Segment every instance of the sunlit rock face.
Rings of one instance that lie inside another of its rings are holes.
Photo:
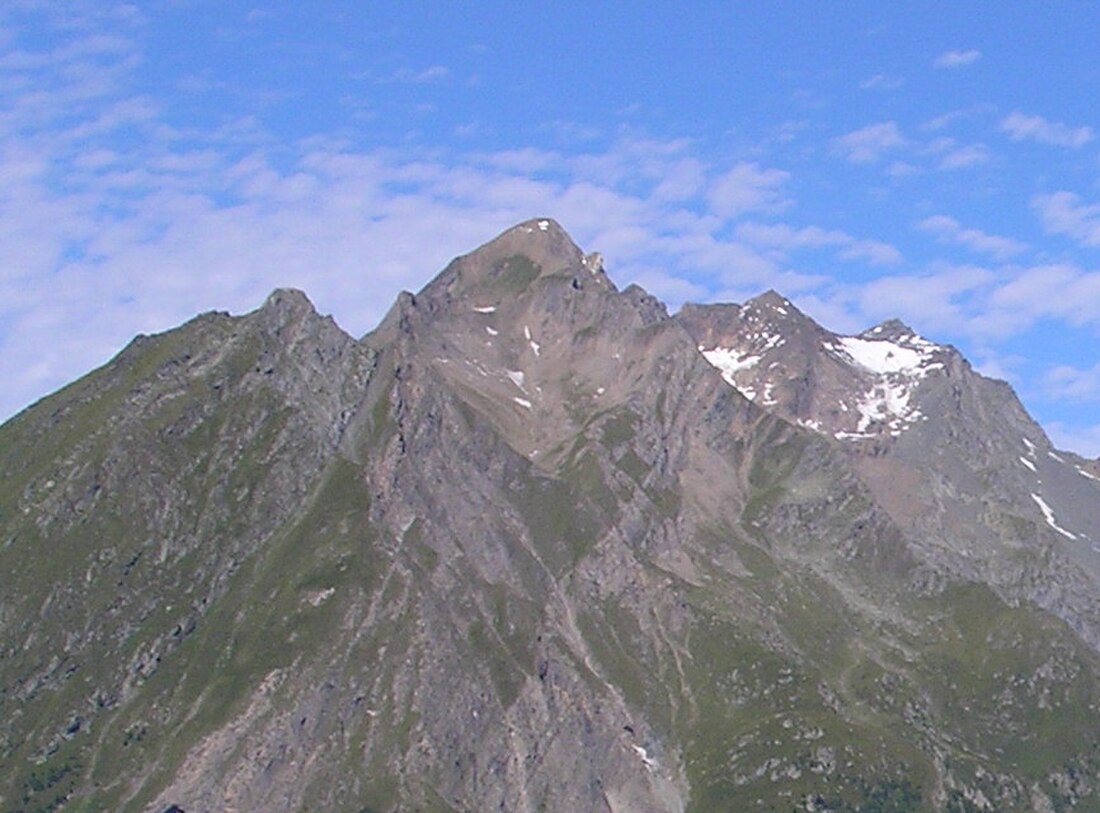
[[[136,339],[114,361],[0,426],[0,810],[9,811],[651,811],[1027,811],[1096,809],[1100,784],[1100,591],[1096,583],[1100,471],[1051,445],[1005,384],[980,377],[958,353],[892,321],[850,338],[826,331],[773,291],[742,305],[687,306],[676,316],[638,286],[617,290],[597,253],[584,254],[553,219],[533,218],[453,262],[420,292],[402,294],[378,329],[356,340],[293,291],[277,291],[254,314],[205,314],[166,334]]]

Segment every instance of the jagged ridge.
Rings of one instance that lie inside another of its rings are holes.
[[[902,324],[887,323],[856,338],[831,335],[773,291],[743,306],[686,307],[676,318],[637,286],[620,291],[551,219],[533,219],[456,260],[417,295],[403,294],[378,329],[357,342],[317,315],[301,293],[280,291],[248,317],[208,314],[171,333],[138,340],[110,364],[0,427],[0,617],[4,631],[0,678],[0,808],[7,810],[597,810],[1088,810],[1097,781],[1097,594],[1086,535],[1097,490],[1082,461],[1054,451],[1005,387],[977,376],[953,349],[927,344]],[[841,438],[844,401],[904,374],[918,419],[894,427],[885,413]]]

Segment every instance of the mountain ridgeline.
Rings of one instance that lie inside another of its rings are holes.
[[[186,811],[598,811],[645,813],[696,811],[1045,812],[1100,810],[1100,468],[1052,446],[1006,384],[979,376],[960,354],[893,320],[854,337],[831,334],[772,291],[742,305],[687,306],[676,316],[636,285],[619,292],[595,254],[585,256],[553,220],[528,220],[454,262],[418,294],[402,294],[378,328],[358,341],[318,314],[302,293],[280,289],[250,315],[206,314],[162,335],[137,338],[111,362],[0,426],[0,811]]]

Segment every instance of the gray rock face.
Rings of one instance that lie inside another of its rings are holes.
[[[772,292],[742,306],[689,306],[675,317],[639,287],[617,291],[597,254],[584,255],[554,221],[534,219],[454,262],[418,294],[403,294],[378,329],[357,342],[315,312],[302,293],[281,290],[247,317],[208,314],[161,336],[137,339],[112,362],[0,427],[0,720],[0,810],[707,811],[715,810],[1014,811],[1095,809],[1100,767],[1100,628],[1091,545],[1100,475],[1086,462],[1054,450],[1005,385],[978,377],[958,354],[893,321],[854,338],[831,335]]]
[[[1051,610],[1079,630],[1094,647],[1100,644],[1100,607],[1096,602],[1100,577],[1100,501],[1096,500],[1098,483],[1088,461],[1055,449],[1006,384],[980,376],[954,348],[932,343],[895,319],[852,337],[838,336],[820,328],[780,296],[772,291],[743,305],[687,306],[677,318],[730,385],[771,411],[838,443],[878,502],[908,532],[930,566],[991,584],[1009,601],[1030,601]],[[1059,573],[1052,591],[1050,575]]]

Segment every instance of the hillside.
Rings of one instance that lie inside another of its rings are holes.
[[[453,262],[419,293],[402,295],[376,331],[350,338],[297,291],[278,291],[249,315],[206,314],[162,335],[137,338],[110,363],[0,426],[0,794],[0,811],[588,811],[1091,811],[1100,803],[1100,480],[1089,462],[1054,449],[1006,384],[979,376],[959,353],[892,321],[852,338],[830,334],[773,291],[742,305],[688,306],[676,316],[638,286],[617,290],[595,254],[585,255],[554,220],[530,220]]]

